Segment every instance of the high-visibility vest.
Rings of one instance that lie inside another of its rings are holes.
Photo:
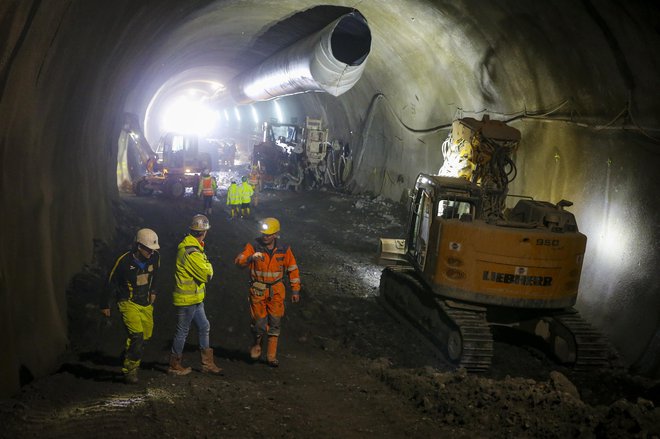
[[[202,195],[207,196],[209,196],[214,195],[215,191],[213,187],[214,185],[213,177],[209,176],[207,177],[203,177],[201,183]]]
[[[205,285],[213,275],[213,268],[207,258],[203,247],[196,238],[191,235],[187,235],[182,242],[178,245],[175,272],[175,289],[173,293],[173,302],[175,306],[183,306],[192,305],[200,303],[204,300],[206,290]]]
[[[241,204],[241,195],[239,187],[234,183],[233,183],[229,186],[227,194],[227,205],[234,205]]]
[[[244,182],[240,185],[239,190],[241,201],[241,203],[250,203],[252,195],[253,195],[254,191],[253,187],[248,182]]]
[[[250,268],[250,274],[252,282],[258,282],[263,283],[269,286],[281,283],[285,276],[288,276],[291,288],[294,293],[300,291],[301,286],[300,279],[300,275],[296,260],[289,245],[276,240],[274,249],[271,251],[261,245],[258,239],[255,247],[248,242],[243,251],[236,257],[235,262],[237,265]],[[249,262],[249,257],[253,255],[257,250],[263,254],[263,259],[255,259]]]
[[[252,171],[248,176],[248,182],[253,186],[257,186],[259,182],[259,173],[255,171]]]

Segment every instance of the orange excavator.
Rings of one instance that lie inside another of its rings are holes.
[[[380,239],[380,261],[387,266],[381,275],[380,294],[384,304],[414,326],[434,343],[456,367],[463,367],[470,371],[484,371],[490,367],[494,348],[492,328],[502,326],[519,330],[543,340],[549,353],[560,362],[582,369],[609,366],[613,351],[605,339],[584,320],[573,306],[576,301],[587,238],[578,229],[574,215],[565,209],[573,204],[563,199],[555,204],[522,196],[512,209],[507,208],[508,186],[515,176],[515,165],[511,158],[521,140],[520,132],[504,123],[486,118],[480,121],[469,117],[454,121],[450,134],[443,146],[444,163],[438,175],[419,174],[412,194],[407,235],[405,239]]]

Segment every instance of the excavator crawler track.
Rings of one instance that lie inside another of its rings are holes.
[[[576,359],[573,367],[577,370],[584,371],[614,367],[618,367],[618,360],[616,352],[603,336],[597,331],[575,311],[574,313],[557,315],[553,317],[571,332],[574,338],[576,354]]]
[[[458,309],[447,306],[443,299],[435,298],[438,305],[454,323],[460,332],[462,344],[459,367],[463,367],[470,371],[484,371],[490,368],[493,354],[493,336],[489,325],[485,318],[485,312]]]
[[[493,337],[486,318],[485,309],[477,307],[463,308],[452,306],[429,290],[417,277],[413,268],[408,266],[392,266],[383,270],[380,289],[382,297],[388,306],[405,319],[426,336],[439,350],[443,351],[453,366],[473,372],[485,371],[490,367],[493,354]]]

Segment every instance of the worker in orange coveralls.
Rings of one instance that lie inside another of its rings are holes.
[[[243,251],[236,257],[235,262],[239,267],[249,267],[250,273],[250,305],[252,320],[252,331],[254,335],[254,343],[250,350],[250,355],[253,360],[261,358],[263,337],[267,334],[267,361],[269,366],[278,368],[277,352],[278,338],[280,334],[280,325],[285,309],[284,304],[286,289],[284,283],[284,276],[288,275],[292,293],[292,303],[299,303],[301,286],[298,266],[290,246],[279,241],[280,222],[274,218],[267,218],[259,223],[260,237],[256,238],[254,246],[247,242]]]

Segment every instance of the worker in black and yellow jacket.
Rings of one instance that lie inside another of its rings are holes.
[[[110,299],[114,295],[125,326],[128,333],[125,348],[122,369],[126,383],[138,383],[138,371],[145,341],[151,338],[153,331],[153,306],[156,296],[156,291],[152,288],[156,274],[160,265],[158,236],[152,229],[143,228],[138,231],[131,251],[122,254],[116,261],[108,277],[108,281],[101,297],[100,304],[101,311],[104,316],[110,317]]]

